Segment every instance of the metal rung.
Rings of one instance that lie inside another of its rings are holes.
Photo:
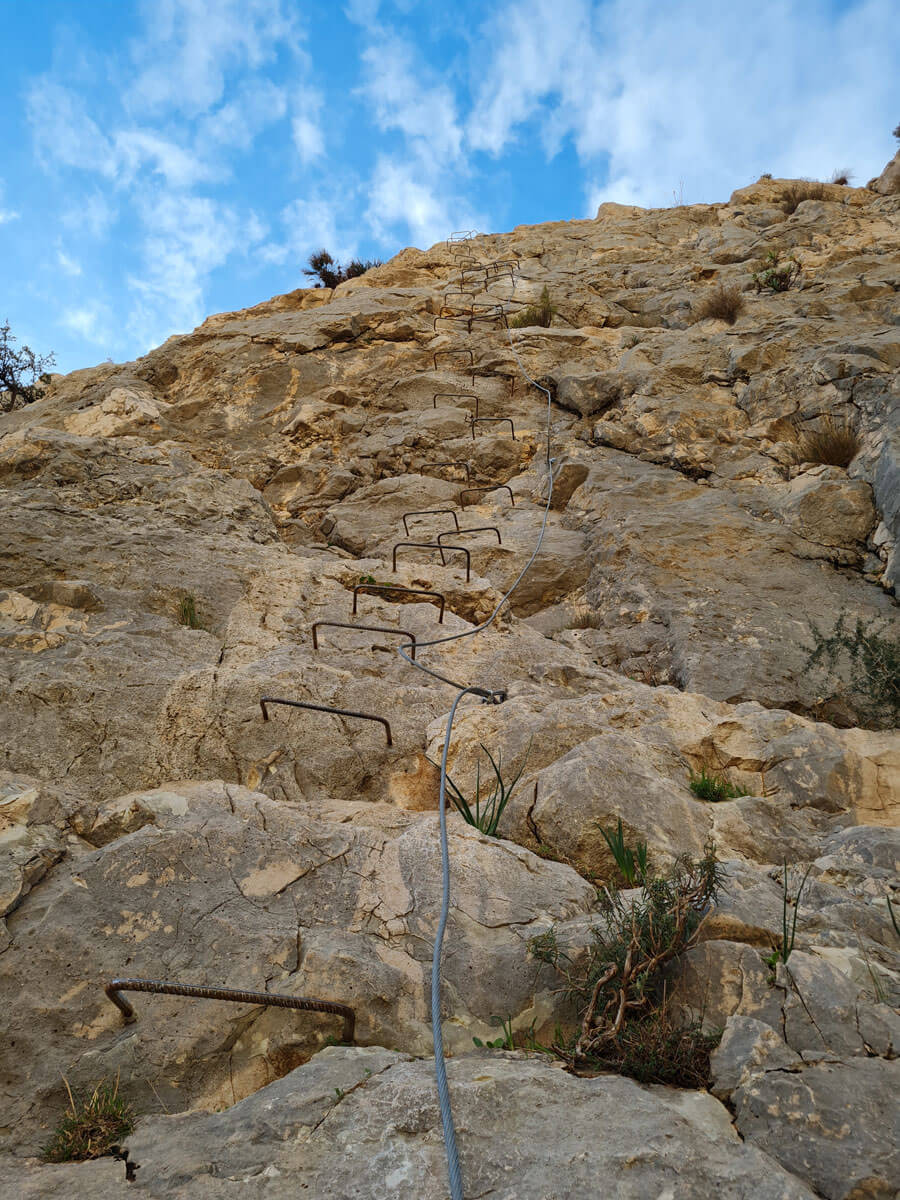
[[[207,987],[143,979],[117,978],[105,985],[105,993],[121,1012],[125,1024],[133,1023],[137,1019],[132,1005],[121,994],[123,990],[193,997],[328,1013],[342,1016],[344,1020],[343,1042],[353,1042],[355,1029],[355,1012],[353,1008],[336,1002],[273,993]]]
[[[323,712],[327,714],[345,716],[379,722],[384,726],[386,732],[387,746],[393,746],[390,724],[386,719],[376,715],[369,714],[306,702],[300,702],[286,699],[270,697],[262,697],[260,703],[264,722],[269,720],[267,705],[277,704],[309,710]]]
[[[486,493],[498,490],[506,490],[509,494],[512,506],[515,506],[515,502],[514,495],[511,488],[507,485],[491,484],[491,485],[471,487],[464,489],[460,492],[460,504],[465,508],[465,501],[461,498],[467,493]]]
[[[408,588],[400,585],[366,584],[357,584],[353,589],[352,615],[356,615],[357,609],[358,595],[363,592],[370,593],[386,592],[435,598],[439,601],[439,612],[438,623],[443,623],[446,600],[442,593],[434,591]],[[389,597],[384,598],[389,601]]]
[[[442,538],[446,536],[461,536],[469,534],[491,531],[496,533],[498,540],[498,544],[502,545],[502,540],[500,532],[498,528],[494,526],[485,526],[481,527],[471,527],[462,529],[458,528],[453,531],[444,531],[436,536],[436,540],[440,543]]]
[[[376,632],[405,636],[412,642],[411,657],[415,661],[416,647],[416,635],[410,631],[389,627],[377,626],[322,620],[314,623],[311,628],[312,634],[312,641],[314,650],[318,650],[318,643],[317,630],[322,627],[333,627]]]
[[[444,545],[440,543],[420,543],[411,541],[398,543],[393,547],[392,558],[392,570],[397,571],[397,551],[402,547],[435,549],[439,551],[441,555],[442,564],[446,563],[443,551],[460,551],[466,556],[466,582],[470,582],[471,564],[471,556],[468,548],[452,545]]]
[[[407,537],[409,534],[407,519],[414,516],[425,515],[451,515],[454,520],[456,528],[459,528],[458,518],[455,510],[444,508],[445,509],[427,510],[420,510],[409,512],[402,514],[402,519]]]
[[[510,423],[512,439],[516,441],[514,425],[512,419],[500,417],[481,417],[475,416],[470,418],[473,441],[475,438],[475,425],[479,423],[492,423],[505,422]]]

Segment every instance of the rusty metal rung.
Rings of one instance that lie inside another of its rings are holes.
[[[439,551],[441,555],[442,564],[445,564],[444,551],[458,551],[464,553],[466,560],[466,582],[470,582],[471,566],[471,556],[469,551],[466,547],[451,545],[446,545],[437,542],[429,543],[423,543],[408,541],[398,543],[393,547],[392,558],[392,570],[397,571],[397,551],[402,547],[435,549]]]
[[[314,650],[318,650],[318,641],[317,630],[322,627],[332,627],[377,632],[407,637],[411,643],[411,658],[415,661],[416,649],[416,635],[410,631],[388,627],[322,620],[314,623],[311,628],[313,646]]]
[[[460,492],[460,504],[465,508],[465,503],[462,498],[467,493],[476,493],[491,492],[497,490],[505,490],[509,493],[512,506],[516,506],[513,492],[509,485],[493,484],[473,487],[467,487]]]
[[[386,719],[376,715],[341,709],[336,707],[272,697],[262,697],[260,703],[264,722],[269,720],[267,705],[278,704],[335,715],[350,717],[378,722],[384,726],[386,734],[386,745],[393,746],[390,723]]]
[[[137,1019],[132,1005],[121,994],[123,990],[201,998],[329,1013],[341,1016],[344,1020],[343,1042],[353,1042],[355,1029],[355,1009],[341,1003],[275,993],[208,987],[144,979],[116,978],[105,985],[105,993],[120,1011],[126,1024],[133,1023]]]
[[[437,599],[439,603],[439,612],[438,623],[443,623],[446,600],[442,593],[428,590],[407,588],[401,585],[367,584],[359,584],[354,586],[353,591],[352,615],[356,615],[357,609],[358,595],[363,592],[370,593],[388,592],[409,595],[415,595]]]
[[[498,544],[502,545],[502,539],[499,529],[495,526],[484,526],[480,527],[458,528],[453,531],[443,531],[437,535],[436,539],[439,543],[443,537],[450,536],[460,536],[489,531],[496,533],[498,540]]]
[[[407,522],[407,518],[422,515],[451,515],[454,520],[456,528],[460,528],[456,512],[452,509],[443,508],[434,510],[418,510],[401,514],[405,532],[409,537],[409,531]]]

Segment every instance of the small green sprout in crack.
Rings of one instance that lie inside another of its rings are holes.
[[[646,842],[638,842],[633,849],[626,844],[621,816],[615,830],[600,829],[602,834],[615,860],[618,869],[628,887],[639,886],[643,884],[648,868],[648,846]]]
[[[707,772],[705,765],[698,774],[691,770],[689,782],[689,787],[697,798],[712,803],[721,802],[749,795],[748,791],[744,788],[729,782],[725,777],[714,772]]]
[[[473,1042],[476,1047],[484,1049],[495,1049],[512,1050],[516,1049],[514,1039],[511,1015],[504,1019],[495,1015],[490,1018],[490,1023],[502,1028],[502,1035],[496,1039],[485,1041],[477,1037],[473,1037]]]
[[[481,745],[490,762],[495,778],[490,790],[483,796],[480,779],[480,762],[476,764],[476,780],[474,797],[471,803],[447,773],[446,779],[451,801],[464,820],[487,836],[496,837],[499,823],[516,786],[525,769],[531,748],[530,741],[518,770],[509,783],[505,781],[501,770],[503,758],[499,753],[496,760],[486,746]]]
[[[794,948],[801,896],[812,868],[811,862],[801,880],[795,896],[791,896],[789,867],[786,860],[783,865],[782,928],[781,942],[765,960],[773,972],[779,961],[786,964]],[[792,919],[788,914],[793,909]]]
[[[207,630],[207,625],[198,614],[195,597],[190,594],[186,594],[181,597],[179,604],[178,617],[180,624],[193,630]]]

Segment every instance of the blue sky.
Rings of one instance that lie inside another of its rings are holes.
[[[242,308],[304,284],[302,269],[310,252],[325,246],[337,257],[388,257],[409,244],[425,248],[458,228],[504,231],[518,224],[590,216],[603,199],[653,206],[719,200],[762,174],[827,178],[835,168],[850,167],[861,184],[879,172],[896,147],[890,132],[900,119],[900,28],[897,0],[500,0],[443,5],[413,0],[0,0],[4,46],[4,151],[0,164],[0,318],[37,351],[55,351],[59,370],[130,359],[217,311]]]

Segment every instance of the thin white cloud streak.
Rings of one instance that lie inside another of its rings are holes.
[[[131,54],[139,72],[125,98],[132,109],[141,113],[177,110],[191,117],[207,111],[222,99],[228,73],[243,70],[255,71],[274,58],[280,45],[287,45],[296,53],[303,34],[294,13],[279,0],[143,0],[141,8],[145,26],[144,36],[131,42]]]
[[[672,0],[663,6],[650,0],[616,0],[600,5],[581,0],[518,0],[497,12],[483,32],[492,49],[466,128],[470,146],[499,156],[516,138],[518,129],[531,118],[539,121],[546,150],[551,154],[569,136],[589,174],[590,206],[605,198],[646,205],[667,203],[673,188],[684,179],[686,201],[725,199],[733,187],[766,169],[776,175],[822,175],[849,161],[863,179],[879,170],[887,149],[883,125],[897,98],[896,65],[900,48],[893,0],[870,0],[831,16],[815,1],[722,4],[708,0]]]

